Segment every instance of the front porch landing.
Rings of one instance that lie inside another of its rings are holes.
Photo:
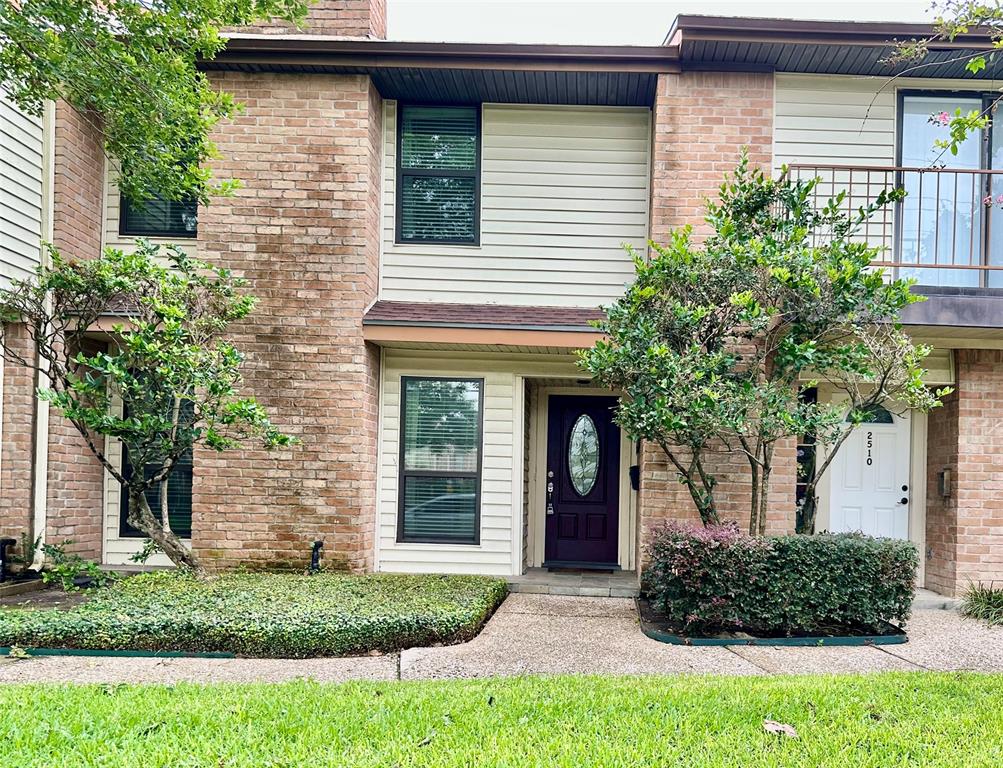
[[[522,575],[508,578],[510,592],[591,597],[608,597],[631,598],[639,594],[638,575],[633,571],[616,571],[609,573],[572,570],[550,571],[545,568],[530,568]]]

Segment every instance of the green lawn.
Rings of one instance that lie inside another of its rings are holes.
[[[362,654],[373,649],[386,651],[441,642],[456,642],[473,637],[505,596],[505,581],[486,577],[322,574],[311,576],[287,574],[233,573],[203,581],[175,572],[141,574],[95,592],[85,604],[67,609],[0,609],[0,646],[205,652],[227,652],[250,656],[299,657]]]
[[[8,686],[0,689],[0,760],[20,768],[45,766],[166,767],[305,766],[443,768],[475,766],[634,766],[646,768],[732,766],[736,768],[834,766],[886,768],[901,766],[985,768],[1003,765],[1003,676],[910,673],[866,676],[778,678],[526,678],[449,682],[325,685],[303,682],[279,685],[136,687]],[[798,739],[764,733],[762,723],[767,718],[795,726]]]

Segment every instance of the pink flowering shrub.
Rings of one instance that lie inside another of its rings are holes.
[[[764,636],[783,636],[848,631],[882,632],[890,622],[904,624],[910,612],[918,558],[915,546],[907,541],[874,538],[858,534],[833,534],[756,537],[743,533],[735,523],[697,528],[670,522],[657,531],[648,548],[649,563],[642,576],[642,590],[656,608],[687,634],[713,634],[723,631],[741,631]]]
[[[942,112],[931,115],[928,121],[931,123],[945,127],[950,124],[950,116],[948,112],[942,110]]]

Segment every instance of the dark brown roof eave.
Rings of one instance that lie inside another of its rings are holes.
[[[229,65],[246,63],[297,64],[374,68],[411,67],[419,68],[623,72],[678,72],[678,49],[670,46],[587,46],[412,42],[371,39],[350,39],[313,35],[261,35],[236,33],[229,36],[226,48],[212,61],[202,62],[205,68],[212,69],[214,63]]]
[[[929,37],[935,33],[932,25],[916,23],[802,20],[759,17],[736,17],[693,15],[678,15],[665,38],[666,43],[677,44],[684,40],[711,40],[725,42],[773,42],[833,44],[864,46],[886,46],[889,41]],[[953,41],[936,41],[929,46],[933,50],[969,49],[973,46],[984,46],[991,41],[986,33],[974,32],[957,36]]]

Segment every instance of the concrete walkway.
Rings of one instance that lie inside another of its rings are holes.
[[[521,593],[511,595],[477,638],[463,645],[408,650],[398,654],[354,658],[297,660],[50,657],[0,661],[0,682],[229,682],[276,681],[303,678],[325,681],[451,678],[533,674],[673,674],[677,673],[780,674],[874,672],[897,670],[966,670],[1003,672],[1003,630],[965,619],[952,610],[918,610],[909,625],[909,643],[894,646],[777,648],[736,646],[698,648],[664,645],[643,636],[631,599],[577,597]]]

